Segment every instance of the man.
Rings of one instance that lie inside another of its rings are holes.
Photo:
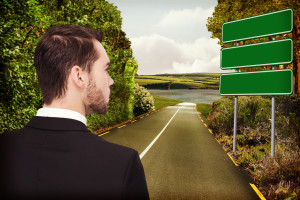
[[[21,199],[149,199],[144,172],[138,153],[132,149],[107,142],[103,139],[91,133],[86,127],[86,114],[95,113],[101,114],[107,112],[110,93],[110,86],[114,83],[108,73],[110,62],[105,50],[101,44],[102,37],[97,31],[76,25],[63,25],[54,27],[45,33],[36,48],[34,61],[44,101],[44,107],[38,110],[37,115],[30,120],[22,129],[0,135],[1,140],[0,199],[14,198]]]

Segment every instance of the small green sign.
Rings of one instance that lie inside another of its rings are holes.
[[[290,39],[286,39],[282,40],[276,40],[268,42],[258,43],[247,45],[228,47],[230,48],[223,48],[221,51],[221,69],[228,69],[239,68],[252,67],[273,65],[290,64],[293,60],[293,41]]]
[[[220,78],[220,96],[253,96],[257,95],[262,96],[285,95],[289,95],[293,93],[293,86],[294,82],[293,77],[293,71],[290,69],[285,69],[281,70],[261,71],[233,73],[222,74]]]
[[[287,9],[278,11],[241,19],[224,23],[222,27],[222,43],[226,43],[245,40],[263,37],[281,34],[288,33],[292,32],[293,28],[293,13],[292,9]]]

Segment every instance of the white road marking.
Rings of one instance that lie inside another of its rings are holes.
[[[144,158],[143,157],[149,150],[161,135],[173,119],[180,109],[184,107],[183,105],[182,107],[178,108],[178,110],[176,112],[165,126],[161,131],[155,138],[148,146],[140,155],[140,159]]]

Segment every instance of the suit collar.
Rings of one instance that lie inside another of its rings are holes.
[[[25,126],[34,128],[50,130],[62,130],[69,131],[73,130],[73,131],[77,130],[78,131],[85,131],[90,132],[85,125],[85,124],[79,121],[72,119],[64,118],[48,117],[34,116]]]
[[[36,116],[47,117],[48,117],[67,118],[76,120],[80,121],[86,125],[87,124],[87,120],[85,116],[78,112],[72,110],[59,108],[55,108],[43,107],[38,110]]]

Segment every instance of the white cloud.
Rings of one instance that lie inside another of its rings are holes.
[[[139,63],[139,67],[138,74],[150,74],[173,73],[181,73],[204,72],[221,72],[220,65],[220,47],[217,43],[217,39],[200,38],[192,43],[180,43],[168,38],[156,34],[154,35],[131,38],[133,51],[135,57]]]
[[[205,38],[204,37],[198,39],[192,43],[184,43],[180,44],[180,48],[181,47],[185,58],[190,60],[194,60],[196,58],[203,60],[208,61],[214,58],[220,54],[220,47],[217,43],[218,41],[217,39]]]
[[[207,30],[206,28],[207,18],[212,15],[214,9],[213,7],[206,9],[200,7],[196,7],[192,9],[171,10],[162,17],[156,26],[157,30],[155,34],[131,38],[134,55],[138,61],[139,65],[138,74],[150,74],[173,73],[211,72],[221,72],[220,65],[220,47],[217,43],[217,39],[206,38]]]
[[[172,10],[165,15],[163,17],[159,23],[159,26],[166,27],[179,27],[177,26],[184,27],[188,25],[190,26],[194,26],[197,24],[206,24],[206,21],[208,17],[212,15],[214,8],[212,7],[208,9],[204,9],[200,7],[197,7],[193,9]]]
[[[139,69],[138,74],[148,74],[167,73],[172,67],[172,62],[179,59],[182,54],[180,49],[178,48],[176,42],[168,38],[158,35],[152,35],[150,36],[144,36],[136,38],[131,38],[132,46],[134,55],[137,60],[139,64]]]
[[[181,63],[177,62],[173,62],[173,68],[176,73],[189,73],[212,72],[222,72],[220,68],[218,67],[220,62],[220,57],[218,56],[209,61],[205,61],[197,59],[194,60],[194,62],[185,62]]]

